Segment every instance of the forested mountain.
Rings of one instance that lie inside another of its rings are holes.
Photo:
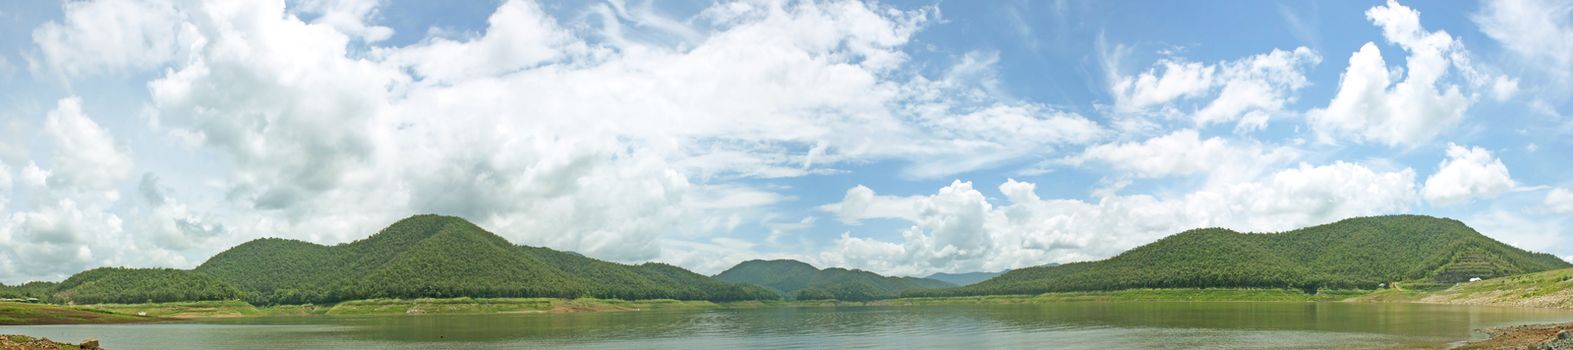
[[[983,281],[1003,274],[1003,272],[969,272],[965,273],[934,273],[924,278],[946,282],[960,286],[964,286],[978,283]]]
[[[1105,260],[1012,270],[992,279],[966,287],[909,291],[906,296],[941,296],[1044,293],[1049,292],[1114,290],[1136,288],[1191,288],[1195,287],[1296,288],[1311,291],[1321,288],[1377,288],[1380,284],[1393,281],[1428,281],[1446,283],[1562,268],[1571,265],[1552,255],[1524,251],[1488,238],[1456,220],[1411,215],[1345,219],[1335,223],[1270,234],[1242,233],[1216,228],[1189,230],[1140,247]]]
[[[862,301],[897,297],[904,291],[916,289],[951,287],[955,284],[930,279],[910,277],[887,277],[866,271],[837,268],[819,269],[809,264],[793,260],[749,260],[741,263],[717,275],[716,279],[727,282],[752,284],[764,287],[791,298],[802,300],[831,299],[851,301]]]
[[[589,297],[630,299],[741,300],[778,299],[774,293],[754,286],[725,283],[666,264],[625,265],[588,258],[580,255],[543,248],[515,245],[460,218],[422,214],[403,220],[364,240],[332,246],[280,239],[260,239],[240,245],[218,254],[194,270],[234,285],[243,292],[247,301],[257,304],[288,304],[374,298],[457,297]]]
[[[0,286],[0,297],[34,297],[54,302],[99,303],[129,303],[231,299],[240,298],[257,305],[319,303],[372,298],[464,297],[532,297],[713,300],[718,301],[780,299],[776,293],[758,286],[727,283],[667,264],[622,265],[544,248],[515,245],[460,218],[431,215],[420,215],[404,219],[363,240],[332,246],[274,238],[257,239],[224,251],[193,270],[104,268],[81,272],[60,283],[35,282],[17,286]]]

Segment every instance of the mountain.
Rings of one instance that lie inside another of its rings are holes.
[[[788,297],[801,300],[822,299],[832,299],[852,301],[862,301],[897,297],[904,291],[918,289],[952,287],[956,284],[930,279],[910,277],[887,277],[866,271],[837,268],[819,269],[809,264],[793,260],[749,260],[741,263],[715,276],[720,281],[751,284],[764,287]]]
[[[1338,222],[1279,233],[1240,233],[1225,229],[1211,228],[1184,231],[1105,260],[1012,270],[993,279],[959,288],[911,291],[905,296],[948,296],[1115,290],[1135,288],[1295,288],[1312,291],[1322,288],[1377,288],[1380,284],[1394,281],[1461,282],[1475,277],[1486,278],[1570,267],[1569,263],[1548,254],[1528,252],[1490,239],[1456,220],[1412,215],[1344,219]]]
[[[334,246],[324,246],[298,241],[278,239],[256,239],[218,254],[194,270],[238,287],[250,302],[258,304],[290,304],[376,298],[465,297],[589,297],[627,299],[740,300],[779,299],[774,293],[754,286],[726,283],[666,264],[625,265],[588,258],[578,254],[542,248],[516,245],[461,218],[432,215],[419,215],[399,221],[368,238]]]
[[[964,286],[978,283],[983,281],[1003,274],[1003,272],[969,272],[965,273],[934,273],[924,278],[946,282],[960,286]]]
[[[331,246],[274,238],[256,239],[221,252],[193,270],[101,268],[79,273],[60,283],[36,282],[13,287],[0,285],[0,296],[29,296],[56,302],[95,303],[124,303],[240,299],[259,305],[317,303],[376,298],[465,297],[530,297],[711,300],[716,301],[780,299],[777,293],[754,285],[727,283],[674,266],[657,263],[625,265],[588,258],[578,254],[543,248],[515,245],[460,218],[434,215],[418,215],[400,221],[363,240]]]

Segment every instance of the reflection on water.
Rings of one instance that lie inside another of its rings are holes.
[[[718,349],[743,348],[882,348],[913,349],[1064,348],[1068,349],[1209,347],[1214,348],[1293,348],[1435,346],[1470,337],[1473,329],[1512,324],[1573,321],[1573,313],[1562,311],[1439,305],[1316,303],[1061,303],[1028,305],[971,305],[904,307],[775,308],[747,310],[661,311],[618,313],[388,316],[228,319],[173,323],[118,325],[0,326],[0,333],[19,333],[70,341],[93,337],[112,349],[208,348],[213,349],[332,348],[450,349],[545,347],[550,348],[609,348]]]

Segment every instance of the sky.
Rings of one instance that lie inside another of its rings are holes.
[[[1359,216],[1417,214],[1455,218],[1500,242],[1573,259],[1573,4],[1551,0],[1453,1],[888,1],[665,1],[93,0],[0,2],[0,283],[57,279],[98,266],[191,268],[230,246],[266,236],[337,245],[366,237],[402,218],[422,212],[461,216],[518,244],[547,247],[625,263],[661,261],[711,275],[746,259],[786,258],[895,275],[987,271],[1106,258],[1186,229],[1218,226],[1245,232],[1277,232]]]

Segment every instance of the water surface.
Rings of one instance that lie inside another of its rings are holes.
[[[1095,349],[1126,348],[1360,348],[1437,347],[1479,335],[1471,330],[1504,325],[1573,321],[1573,312],[1566,311],[1445,305],[1323,303],[1086,303],[1015,305],[874,306],[685,311],[656,311],[613,313],[241,318],[146,324],[30,326],[0,326],[0,333],[44,336],[67,342],[93,337],[110,349],[276,349],[280,348],[429,349],[499,349],[530,348],[595,349],[894,349],[970,349],[1019,348]]]

